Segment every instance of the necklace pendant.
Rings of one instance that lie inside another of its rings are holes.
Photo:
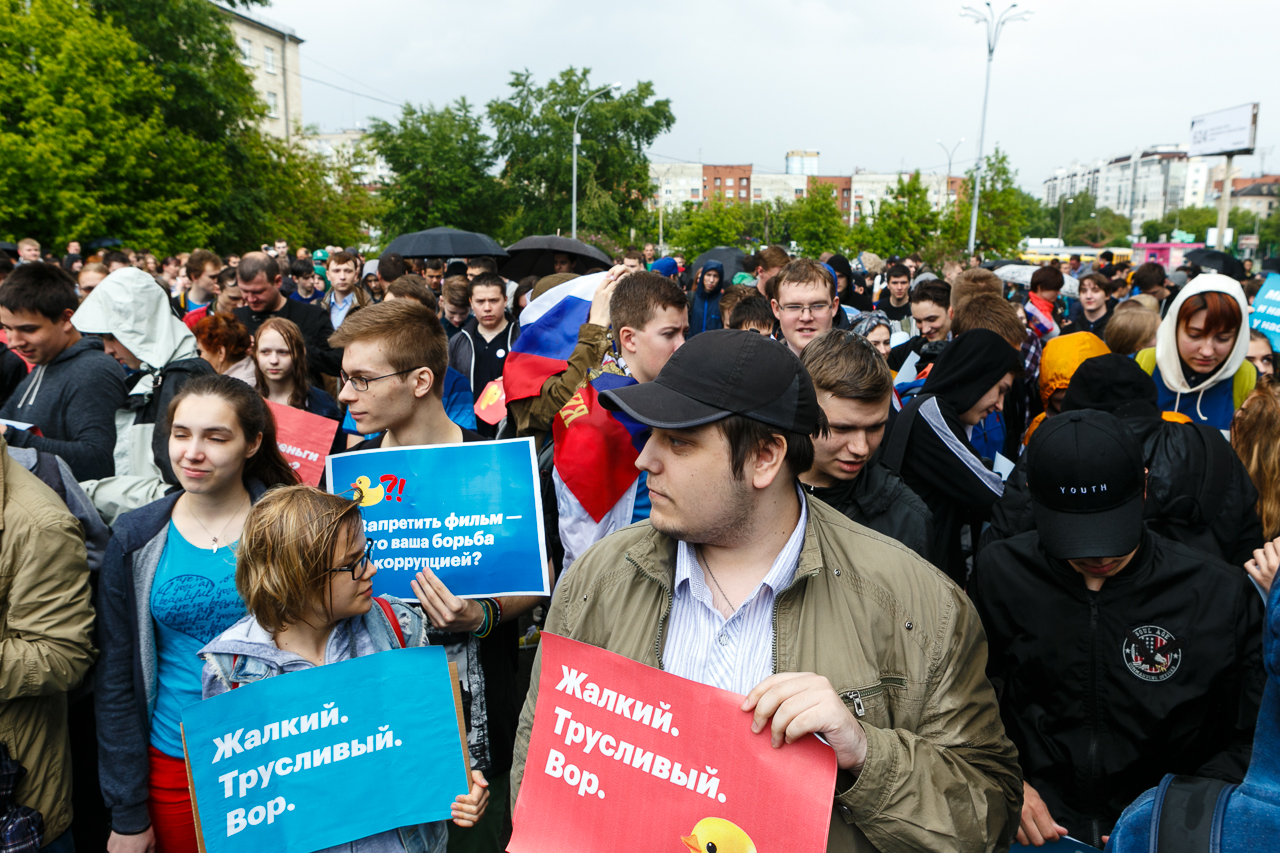
[[[216,553],[218,549],[218,541],[217,537],[213,537],[212,542],[212,553]]]

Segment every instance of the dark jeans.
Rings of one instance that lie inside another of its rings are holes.
[[[41,848],[41,853],[75,853],[75,844],[73,834],[69,828],[58,837]]]

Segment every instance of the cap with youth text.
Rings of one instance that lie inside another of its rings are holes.
[[[601,400],[606,409],[621,410],[650,427],[669,429],[687,429],[711,423],[736,414],[791,432],[812,435],[819,422],[819,407],[811,378],[796,356],[785,346],[753,331],[721,329],[698,334],[679,347],[652,382],[630,385],[602,392]]]
[[[1125,556],[1136,549],[1141,541],[1145,478],[1144,458],[1139,443],[1118,418],[1108,413],[1090,410],[1068,411],[1046,420],[1033,436],[1027,448],[1028,460],[1027,474],[1036,525],[1042,547],[1049,556],[1063,560]]]

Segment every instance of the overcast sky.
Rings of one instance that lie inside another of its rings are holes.
[[[986,57],[984,26],[961,17],[959,0],[795,0],[785,3],[756,1],[651,0],[645,4],[591,0],[450,0],[277,0],[260,15],[292,27],[302,39],[302,75],[392,102],[443,105],[462,96],[479,105],[506,94],[511,70],[529,69],[541,83],[567,66],[588,67],[600,85],[652,80],[658,98],[670,98],[677,123],[650,150],[654,162],[754,163],[760,169],[782,171],[789,148],[818,149],[822,174],[907,170],[946,171],[947,157],[936,141],[959,142],[952,171],[959,173],[976,158]],[[1188,142],[1190,116],[1253,101],[1260,102],[1258,149],[1280,142],[1280,78],[1267,40],[1280,24],[1280,5],[1272,0],[1161,0],[1025,0],[1032,17],[1004,28],[994,62],[985,149],[998,143],[1009,154],[1022,187],[1039,194],[1042,182],[1057,166],[1130,152],[1139,145]],[[398,115],[397,107],[303,79],[304,121],[328,131]],[[1236,159],[1247,175],[1260,169],[1259,157]],[[1274,149],[1268,171],[1280,171],[1280,148]]]

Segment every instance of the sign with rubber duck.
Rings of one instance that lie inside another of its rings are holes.
[[[373,580],[375,593],[414,599],[410,583],[420,570],[433,571],[455,596],[466,598],[512,595],[550,595],[550,585],[536,455],[531,437],[511,440],[369,450],[326,457],[327,481],[331,492],[359,499],[367,537],[374,545],[373,557],[379,569]]]
[[[750,714],[739,710],[744,697],[667,673],[593,646],[543,632],[538,696],[524,773],[514,812],[509,853],[633,853],[640,850],[673,853],[823,853],[826,848],[837,768],[834,750],[813,735],[773,749],[768,728],[753,735]]]

